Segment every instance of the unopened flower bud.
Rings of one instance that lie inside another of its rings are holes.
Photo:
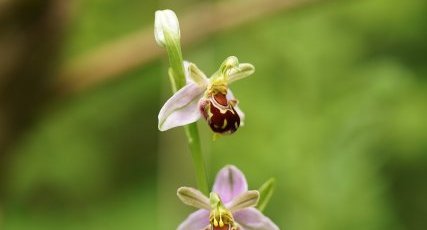
[[[177,17],[174,11],[166,9],[167,10],[159,10],[155,12],[155,22],[154,31],[155,39],[158,45],[162,47],[165,47],[167,42],[166,39],[166,32],[171,38],[179,40],[180,38],[180,33],[179,22]]]

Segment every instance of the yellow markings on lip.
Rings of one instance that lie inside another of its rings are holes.
[[[225,113],[229,110],[225,109],[226,110],[219,109],[220,113],[223,114],[227,114]]]
[[[223,126],[220,128],[225,129],[227,125],[227,119],[224,119]]]
[[[208,114],[208,120],[211,120],[214,115],[211,111],[211,106],[209,102],[206,107],[208,108],[206,109]]]

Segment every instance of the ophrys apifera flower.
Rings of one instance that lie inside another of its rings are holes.
[[[160,111],[158,118],[159,120],[159,130],[164,131],[176,127],[192,123],[203,117],[208,123],[210,127],[215,133],[224,134],[231,134],[237,130],[244,120],[244,114],[238,106],[238,101],[229,88],[229,84],[253,74],[255,70],[252,64],[244,63],[239,63],[237,57],[231,56],[226,59],[221,65],[218,71],[209,78],[194,64],[189,62],[184,62],[184,66],[186,79],[186,85],[175,93],[164,105]]]
[[[248,191],[248,186],[245,177],[241,171],[234,166],[227,166],[220,170],[216,178],[211,194],[209,199],[196,189],[187,187],[182,187],[178,189],[178,197],[186,204],[200,209],[189,216],[184,222],[179,225],[178,230],[278,230],[279,228],[267,217],[254,207],[257,203],[259,198],[259,192],[254,190]]]

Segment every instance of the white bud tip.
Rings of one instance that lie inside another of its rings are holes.
[[[165,33],[169,33],[172,37],[179,39],[180,37],[180,32],[179,23],[178,19],[176,15],[172,10],[167,9],[165,10],[159,10],[155,12],[155,20],[154,31],[155,39],[158,45],[162,47],[165,47],[166,43],[165,37]]]

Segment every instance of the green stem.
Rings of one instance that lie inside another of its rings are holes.
[[[209,192],[207,180],[207,176],[205,168],[205,164],[203,158],[198,130],[197,125],[196,123],[193,123],[186,126],[185,127],[185,131],[188,141],[190,150],[192,155],[194,166],[195,166],[196,174],[197,185],[200,191],[207,195]]]
[[[198,189],[205,194],[208,195],[209,193],[206,170],[205,169],[205,163],[203,157],[197,124],[193,123],[185,126],[185,132],[186,134],[196,173],[196,177]],[[166,47],[168,55],[171,68],[170,69],[169,74],[173,81],[172,87],[175,92],[181,88],[185,86],[186,81],[181,48],[179,39],[171,37],[169,33],[165,33]]]

